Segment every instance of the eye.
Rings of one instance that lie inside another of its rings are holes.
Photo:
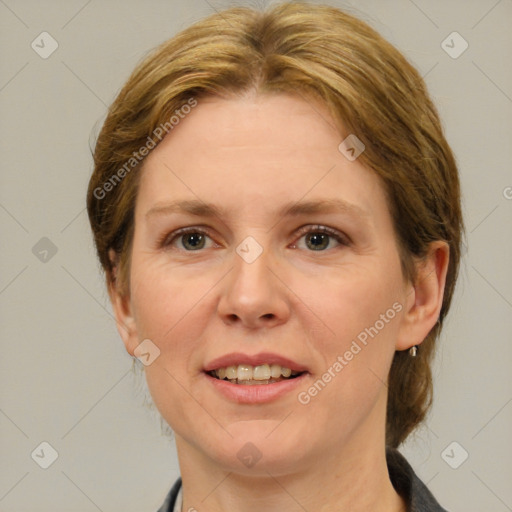
[[[340,232],[331,228],[324,226],[319,225],[315,226],[306,226],[300,229],[298,234],[299,240],[304,239],[305,246],[301,243],[293,243],[292,248],[308,249],[319,252],[339,246],[350,246],[350,240]],[[207,248],[218,247],[205,230],[195,227],[189,227],[180,229],[170,234],[164,235],[158,243],[158,248],[169,248],[173,247],[187,252],[198,251]],[[208,247],[208,241],[211,241]]]
[[[203,230],[193,227],[189,228],[183,228],[169,235],[165,235],[158,243],[159,247],[164,248],[179,245],[177,248],[187,251],[196,251],[206,248],[207,240],[211,240],[208,234]]]
[[[341,245],[346,246],[350,245],[348,238],[338,231],[328,227],[319,225],[315,226],[306,226],[299,231],[300,239],[304,238],[306,248],[315,251],[321,251]],[[299,244],[294,244],[292,247],[305,248]],[[332,241],[335,241],[334,247]]]

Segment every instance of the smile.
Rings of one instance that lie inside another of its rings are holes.
[[[233,384],[246,385],[259,385],[276,383],[286,379],[292,379],[304,372],[295,371],[277,364],[269,364],[265,363],[255,366],[246,364],[232,365],[226,367],[222,367],[208,372],[211,376],[220,380],[226,380]]]

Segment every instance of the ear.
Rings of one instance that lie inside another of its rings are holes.
[[[125,345],[126,350],[130,355],[134,356],[134,349],[138,346],[139,342],[135,319],[133,313],[133,309],[130,298],[130,292],[122,292],[118,279],[119,260],[118,255],[110,248],[109,255],[113,270],[111,275],[107,276],[107,284],[108,292],[111,302],[116,322],[117,329]]]
[[[411,284],[404,300],[405,306],[396,346],[397,351],[406,350],[415,345],[420,345],[438,321],[442,305],[449,259],[449,245],[441,240],[431,243],[427,256],[417,263],[417,277],[416,282]]]

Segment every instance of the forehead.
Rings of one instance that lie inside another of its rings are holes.
[[[227,208],[255,210],[279,206],[303,199],[342,199],[370,212],[384,199],[383,191],[376,175],[364,167],[358,160],[350,161],[337,149],[343,138],[336,128],[336,124],[326,107],[321,104],[285,94],[272,94],[223,99],[216,97],[200,98],[196,107],[182,119],[146,159],[142,173],[138,203],[143,203],[146,207],[177,198],[214,203],[216,199]]]

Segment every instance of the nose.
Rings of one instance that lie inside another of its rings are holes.
[[[221,295],[218,305],[218,313],[224,322],[229,325],[240,325],[250,329],[265,327],[273,327],[284,323],[288,320],[290,313],[290,305],[287,294],[287,289],[279,275],[279,271],[268,252],[265,250],[256,260],[249,263],[234,252],[233,268],[228,274],[221,291]]]

